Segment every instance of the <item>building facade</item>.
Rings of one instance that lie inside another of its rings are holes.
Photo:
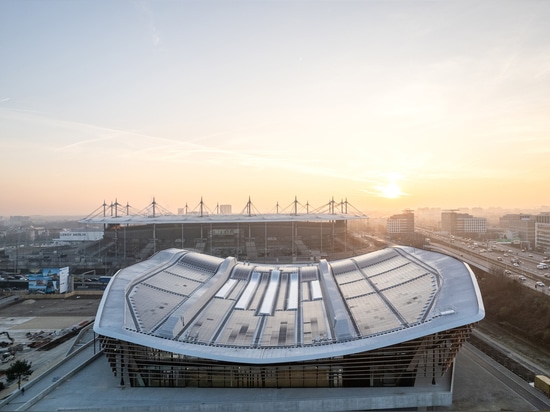
[[[100,335],[105,354],[115,375],[121,377],[121,383],[137,386],[262,389],[271,388],[334,390],[334,399],[339,398],[337,410],[353,410],[349,394],[337,390],[363,388],[357,395],[364,398],[366,410],[372,397],[363,389],[388,388],[385,403],[388,407],[421,406],[449,405],[452,401],[452,376],[455,357],[476,323],[484,317],[483,303],[473,274],[466,264],[444,255],[406,247],[396,247],[337,261],[300,265],[270,265],[240,262],[233,258],[224,259],[179,249],[161,251],[150,259],[119,271],[108,285],[99,308],[93,330]],[[405,389],[409,391],[405,401],[395,394]],[[427,400],[425,390],[433,392]]]
[[[392,236],[401,235],[406,236],[410,236],[414,235],[415,229],[414,212],[410,210],[407,210],[402,213],[390,216],[387,221],[386,227],[388,235]]]
[[[546,252],[550,253],[550,223],[541,223],[537,222],[535,225],[535,246],[536,250],[544,253]]]
[[[535,249],[541,252],[550,252],[550,236],[548,227],[550,226],[550,213],[541,213],[537,215],[527,214],[509,214],[500,218],[500,227],[505,229],[507,238],[520,244],[522,248],[529,250]]]
[[[443,211],[441,214],[441,230],[457,236],[472,235],[484,235],[487,231],[487,219],[485,218],[475,217],[465,213],[459,213],[456,211]]]

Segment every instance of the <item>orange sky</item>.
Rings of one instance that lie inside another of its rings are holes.
[[[345,199],[367,215],[369,210],[429,207],[477,207],[536,208],[550,204],[546,191],[550,149],[550,2],[438,2],[410,1],[326,2],[107,2],[81,1],[74,3],[54,0],[47,2],[0,2],[0,24],[5,40],[0,76],[0,139],[2,151],[0,215],[87,215],[104,202],[118,201],[142,210],[154,199],[173,212],[187,204],[192,209],[203,199],[209,207],[229,203],[239,213],[249,198],[264,212],[297,199],[314,207]]]

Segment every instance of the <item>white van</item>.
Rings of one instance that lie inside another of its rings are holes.
[[[537,269],[541,270],[548,269],[549,267],[549,265],[545,263],[540,263],[537,265]]]

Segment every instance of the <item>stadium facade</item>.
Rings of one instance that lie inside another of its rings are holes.
[[[142,211],[136,211],[129,207],[123,208],[117,201],[109,206],[104,204],[79,222],[89,225],[103,224],[104,228],[104,243],[102,247],[112,257],[124,258],[125,264],[134,259],[144,259],[161,250],[173,247],[197,251],[219,257],[233,256],[243,260],[289,262],[298,260],[326,258],[330,256],[344,257],[350,251],[364,247],[364,243],[348,235],[348,222],[353,221],[356,227],[366,228],[368,217],[358,211],[346,201],[338,203],[332,201],[316,209],[302,205],[296,200],[289,206],[283,209],[277,206],[276,213],[261,214],[249,200],[241,214],[212,213],[201,200],[199,207],[181,214],[173,214],[154,201]],[[122,267],[113,261],[113,267]]]
[[[233,257],[222,258],[182,249],[166,249],[143,261],[118,271],[104,293],[94,325],[114,374],[125,384],[147,387],[181,387],[223,392],[227,400],[223,410],[244,410],[239,401],[239,390],[259,391],[254,411],[296,407],[283,394],[287,391],[300,391],[304,407],[321,410],[385,409],[451,405],[454,361],[458,352],[484,314],[483,302],[474,276],[467,264],[445,255],[409,247],[391,247],[370,253],[333,261],[322,260],[301,264],[263,264],[239,260]],[[271,403],[263,396],[270,390]]]

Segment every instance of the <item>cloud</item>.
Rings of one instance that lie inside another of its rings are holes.
[[[147,23],[148,29],[151,35],[153,45],[156,47],[161,43],[161,39],[159,31],[155,23],[153,18],[153,14],[145,2],[139,2],[139,8],[142,13],[146,19]]]

